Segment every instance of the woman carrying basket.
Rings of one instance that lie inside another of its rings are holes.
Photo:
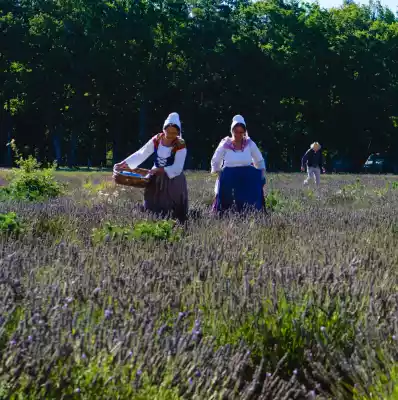
[[[139,150],[114,167],[115,171],[121,171],[126,168],[135,169],[153,154],[155,155],[154,167],[148,172],[151,176],[149,184],[145,187],[144,196],[144,208],[149,211],[162,214],[169,214],[183,222],[186,220],[188,209],[188,195],[186,179],[183,170],[187,152],[185,143],[181,136],[181,125],[178,113],[171,113],[164,123],[162,132],[152,138]]]

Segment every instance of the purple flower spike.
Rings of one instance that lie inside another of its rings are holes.
[[[106,309],[105,312],[105,318],[109,319],[112,315],[112,311],[108,309]]]

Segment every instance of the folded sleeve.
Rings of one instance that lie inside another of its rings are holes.
[[[224,146],[225,142],[225,139],[223,139],[218,146],[212,158],[211,163],[211,173],[215,173],[221,171],[221,170],[223,163],[226,150]]]
[[[172,165],[164,168],[165,172],[170,179],[172,179],[180,175],[183,171],[186,157],[187,153],[187,149],[186,148],[182,148],[176,152],[174,162]]]
[[[131,155],[124,160],[128,165],[131,169],[132,169],[136,168],[150,157],[154,152],[154,146],[153,137],[152,139],[148,141],[145,145],[136,152]]]
[[[251,155],[252,157],[254,166],[258,169],[265,170],[265,162],[263,157],[255,142],[251,140],[250,145]]]

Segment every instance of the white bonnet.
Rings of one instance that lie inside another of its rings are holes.
[[[180,138],[181,136],[181,124],[179,114],[175,112],[171,113],[170,113],[163,125],[163,129],[164,131],[165,127],[171,124],[178,126],[180,131]]]

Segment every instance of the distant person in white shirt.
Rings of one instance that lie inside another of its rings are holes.
[[[213,205],[213,210],[219,212],[225,211],[232,208],[239,212],[249,208],[260,210],[264,209],[264,199],[263,188],[265,181],[265,163],[262,155],[254,141],[248,136],[245,119],[240,115],[236,115],[232,120],[231,129],[231,137],[227,137],[222,140],[216,150],[211,161],[211,172],[219,174],[215,188],[215,199]]]
[[[181,136],[181,125],[178,113],[171,113],[165,121],[163,125],[163,132],[153,137],[139,150],[120,163],[115,165],[115,170],[122,170],[127,167],[131,169],[135,169],[152,155],[154,154],[154,165],[150,172],[152,176],[150,183],[145,189],[144,196],[144,208],[155,213],[167,214],[171,213],[174,218],[178,218],[181,222],[186,220],[188,209],[188,195],[186,178],[183,172],[187,151],[185,143]]]

